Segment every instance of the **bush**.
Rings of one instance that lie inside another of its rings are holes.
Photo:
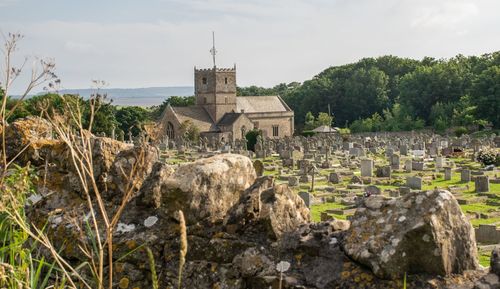
[[[247,149],[250,150],[255,151],[255,145],[257,141],[257,136],[260,135],[262,136],[262,131],[260,130],[255,129],[250,131],[245,135],[245,137],[247,141]]]
[[[304,130],[306,131],[302,131],[301,135],[305,137],[310,137],[315,135],[316,133],[316,132],[309,130]]]
[[[485,151],[480,151],[477,157],[477,160],[485,166],[491,165],[500,166],[500,150],[483,150]]]
[[[462,136],[462,135],[467,133],[468,132],[467,128],[466,128],[462,126],[458,127],[454,129],[454,134],[458,137]]]

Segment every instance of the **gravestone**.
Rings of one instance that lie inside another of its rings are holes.
[[[364,177],[372,177],[373,173],[373,160],[371,159],[362,159],[361,162],[361,176]]]
[[[338,184],[342,182],[342,177],[340,176],[341,175],[335,172],[333,172],[329,174],[329,182],[333,183],[334,184]]]
[[[400,166],[400,156],[397,154],[393,154],[390,158],[391,168],[395,170],[399,170]]]
[[[489,192],[489,177],[487,176],[479,176],[475,177],[475,191],[478,193],[485,192]]]
[[[290,176],[288,179],[288,184],[290,187],[294,187],[299,185],[299,181],[297,177],[295,176]]]
[[[443,168],[444,162],[444,158],[441,156],[437,156],[435,159],[435,166],[438,170],[439,169]]]
[[[299,191],[299,196],[303,199],[305,204],[307,208],[310,208],[310,193],[302,191],[300,193]]]
[[[416,171],[423,171],[424,169],[424,162],[413,161],[412,164],[412,169]]]
[[[470,182],[471,180],[471,174],[469,169],[462,169],[461,174],[461,182]]]
[[[447,181],[451,180],[452,176],[452,171],[451,167],[445,167],[444,170],[444,179]]]
[[[412,189],[419,190],[423,189],[422,188],[422,178],[417,176],[413,176],[411,177],[407,177],[406,182],[406,186]]]
[[[405,144],[404,144],[400,146],[400,154],[406,156],[408,155],[408,146]]]
[[[254,168],[258,177],[262,176],[264,171],[264,167],[262,162],[259,160],[255,160],[253,163]]]
[[[405,170],[407,173],[411,173],[412,171],[412,160],[406,160],[405,163]]]
[[[410,191],[411,191],[409,187],[405,186],[401,186],[400,188],[399,186],[399,191],[400,195],[404,195],[410,193]]]
[[[376,176],[380,178],[390,178],[391,176],[391,166],[384,166],[382,167],[378,167],[376,172]]]

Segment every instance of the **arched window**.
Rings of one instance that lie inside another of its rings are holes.
[[[173,124],[170,122],[167,123],[167,127],[166,131],[167,135],[170,139],[174,139],[175,136]]]
[[[202,78],[202,83],[205,84],[207,84],[207,78],[205,77]]]

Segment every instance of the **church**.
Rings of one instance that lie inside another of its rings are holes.
[[[169,140],[180,137],[181,124],[189,121],[199,129],[201,137],[214,138],[223,141],[233,141],[244,138],[247,132],[254,129],[261,130],[265,138],[281,138],[294,135],[294,113],[280,96],[236,96],[236,65],[232,68],[219,68],[215,66],[215,56],[213,68],[203,69],[194,68],[195,105],[186,107],[179,107],[167,106],[163,114],[161,121],[162,134],[168,136]]]

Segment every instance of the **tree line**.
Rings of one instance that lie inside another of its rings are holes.
[[[326,112],[325,108],[330,105],[337,126],[350,128],[353,132],[370,131],[391,131],[410,130],[431,127],[440,132],[444,132],[447,128],[456,127],[467,130],[475,130],[490,126],[500,129],[500,52],[468,57],[461,55],[448,59],[436,59],[428,57],[418,60],[393,56],[385,56],[374,58],[365,58],[355,63],[330,67],[303,83],[280,84],[271,88],[248,87],[238,89],[239,96],[250,95],[279,94],[295,112],[296,127],[301,130],[310,122],[311,114],[316,115]]]

